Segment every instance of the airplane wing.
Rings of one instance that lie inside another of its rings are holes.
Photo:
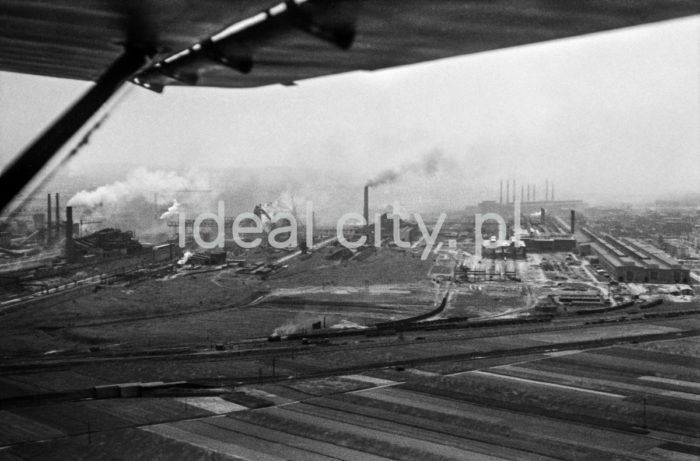
[[[393,0],[296,0],[281,3],[262,0],[1,0],[0,5],[0,70],[95,81],[122,52],[125,45],[146,48],[153,57],[131,81],[160,91],[164,85],[195,85],[221,87],[253,87],[279,83],[286,84],[308,78],[356,70],[371,70],[567,37],[699,14],[700,4],[697,0]]]
[[[357,70],[371,70],[579,35],[686,16],[700,14],[700,0],[287,0],[282,3],[264,0],[0,0],[0,70],[95,81],[93,86],[0,173],[0,212],[14,198],[127,80],[160,93],[167,85],[195,85],[219,87],[253,87],[274,84],[289,84],[302,79]]]

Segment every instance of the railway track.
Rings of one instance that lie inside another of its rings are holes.
[[[417,344],[424,346],[440,344],[459,343],[470,340],[507,336],[514,334],[531,334],[567,331],[591,326],[579,323],[556,324],[551,328],[533,328],[514,331],[498,331],[497,326],[488,331],[471,331],[478,334],[468,336],[431,338],[425,337],[420,342],[414,341],[371,343],[334,344],[327,346],[309,346],[300,344],[273,346],[261,339],[256,349],[254,340],[246,344],[251,349],[218,351],[206,350],[153,350],[111,355],[83,354],[79,356],[6,360],[0,364],[0,371],[16,373],[35,370],[66,369],[80,365],[111,362],[118,363],[153,361],[188,361],[195,360],[209,362],[245,360],[269,360],[281,358],[322,355],[345,350],[354,352],[363,351],[370,357],[373,351],[396,349]],[[700,330],[692,329],[678,332],[656,333],[580,341],[546,344],[529,347],[430,355],[425,357],[363,363],[347,367],[331,367],[320,372],[295,376],[299,378],[305,377],[330,375],[364,371],[374,369],[401,366],[415,366],[421,364],[452,360],[457,361],[476,360],[514,355],[525,355],[583,348],[603,347],[636,341],[651,341],[700,335]],[[256,381],[258,375],[251,377],[238,377],[234,379]],[[596,326],[600,328],[612,327],[619,324]],[[646,322],[643,319],[629,323],[637,324]],[[449,346],[440,349],[449,350]]]

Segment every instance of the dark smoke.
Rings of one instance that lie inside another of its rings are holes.
[[[386,170],[382,172],[374,178],[368,181],[366,185],[372,187],[393,183],[397,181],[404,175],[412,172],[421,175],[426,175],[431,176],[450,165],[450,160],[439,149],[435,149],[425,155],[418,161],[408,163],[398,168]]]

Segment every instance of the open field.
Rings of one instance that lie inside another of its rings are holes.
[[[700,357],[686,346],[700,335],[698,316],[656,324],[640,322],[624,327],[616,325],[585,326],[567,335],[555,330],[477,337],[458,330],[429,332],[421,342],[408,333],[403,341],[350,344],[298,350],[284,354],[262,349],[247,360],[225,353],[188,361],[165,357],[100,361],[94,363],[64,362],[56,372],[44,369],[33,383],[30,371],[3,371],[3,387],[11,382],[25,385],[25,393],[53,379],[54,389],[65,389],[71,379],[83,375],[85,387],[106,382],[181,378],[217,381],[223,388],[211,391],[237,405],[215,404],[211,397],[156,397],[46,401],[39,407],[27,399],[13,400],[3,393],[0,427],[4,428],[0,458],[9,459],[40,456],[44,459],[87,459],[98,454],[120,458],[116,448],[130,440],[124,452],[133,459],[166,459],[184,455],[200,459],[317,459],[376,460],[549,459],[693,459],[700,451]],[[265,382],[237,384],[230,378],[244,372],[255,377],[256,367],[266,363]],[[356,365],[358,372],[350,374],[339,370],[338,365]],[[390,365],[414,357],[416,367]],[[276,377],[271,376],[269,364],[276,357]],[[302,375],[331,372],[329,376],[305,377]],[[380,360],[390,361],[384,367],[371,365]],[[584,346],[598,340],[598,347]]]
[[[363,261],[326,261],[327,251],[320,251],[307,258],[292,258],[287,269],[266,279],[237,273],[234,268],[193,274],[182,273],[158,279],[147,280],[130,286],[97,286],[88,293],[78,296],[34,301],[24,309],[2,315],[0,349],[6,355],[22,355],[52,351],[83,349],[96,345],[102,348],[132,349],[181,345],[205,347],[214,343],[269,336],[278,326],[290,331],[311,328],[312,323],[323,320],[329,326],[345,321],[363,325],[415,315],[431,309],[436,299],[436,289],[426,276],[431,263],[402,252],[384,249]]]

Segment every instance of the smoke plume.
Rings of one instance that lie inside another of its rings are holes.
[[[181,206],[177,199],[174,199],[172,205],[161,215],[159,219],[163,220],[167,219],[174,218],[179,214],[181,210]]]
[[[171,171],[151,170],[144,168],[137,168],[126,175],[125,179],[90,190],[83,190],[74,195],[66,204],[76,208],[76,217],[89,217],[91,222],[99,223],[101,227],[114,227],[138,231],[152,231],[156,225],[165,228],[166,220],[175,217],[179,211],[195,210],[200,212],[211,208],[214,201],[207,176],[194,173],[180,174]]]
[[[177,264],[180,265],[185,265],[188,261],[193,255],[193,253],[189,251],[185,251],[181,259],[178,260]]]
[[[285,191],[279,195],[279,197],[272,202],[267,203],[262,206],[263,208],[274,221],[275,215],[281,212],[290,213],[297,219],[304,218],[297,213],[303,212],[306,201],[303,197],[296,197],[292,194]]]
[[[147,201],[152,201],[154,197],[170,203],[174,200],[176,191],[192,188],[193,184],[192,179],[181,176],[173,172],[157,171],[150,171],[145,168],[139,168],[128,173],[125,180],[102,186],[90,191],[83,190],[71,198],[68,203],[69,206],[80,206],[88,208],[105,207],[113,207],[120,203],[138,198],[142,198]]]
[[[447,157],[439,149],[435,149],[425,155],[418,161],[407,163],[398,168],[383,171],[374,178],[368,181],[366,185],[372,187],[393,183],[397,181],[406,174],[411,173],[431,176],[442,169],[446,169],[452,164],[451,160]]]

